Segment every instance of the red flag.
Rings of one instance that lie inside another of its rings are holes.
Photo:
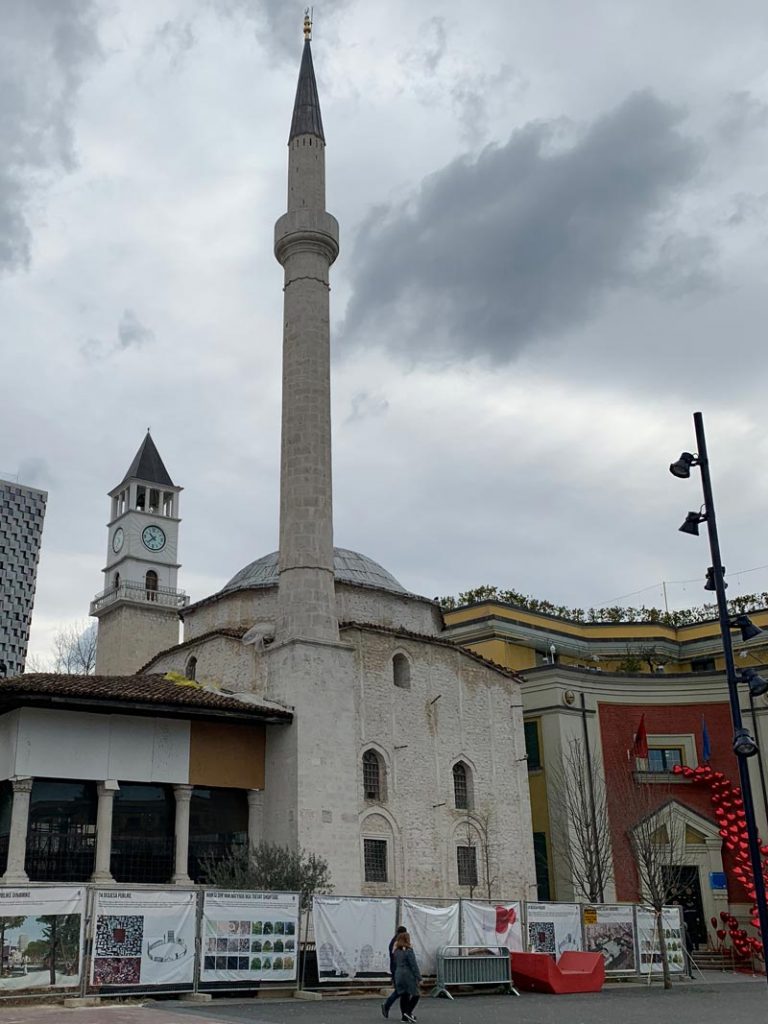
[[[644,713],[640,720],[639,726],[634,739],[634,753],[637,758],[648,758],[648,745],[647,734],[645,724]]]

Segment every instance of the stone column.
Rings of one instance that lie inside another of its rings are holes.
[[[98,801],[96,831],[96,846],[95,863],[91,881],[97,883],[106,883],[114,881],[111,870],[112,826],[114,797],[119,788],[117,781],[113,780],[107,780],[97,785]]]
[[[257,844],[262,837],[263,831],[262,827],[263,819],[263,791],[258,789],[251,789],[247,791],[248,809],[248,822],[247,835],[249,848]]]
[[[184,784],[178,784],[173,787],[176,804],[175,809],[175,864],[174,873],[171,880],[173,884],[182,885],[192,884],[188,872],[190,804],[193,786]]]
[[[29,777],[12,778],[13,798],[7,861],[7,865],[5,873],[0,881],[4,884],[22,884],[29,881],[25,868],[25,863],[30,799],[33,779]]]

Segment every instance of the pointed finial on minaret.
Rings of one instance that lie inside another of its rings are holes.
[[[308,6],[305,11],[303,27],[304,37],[306,41],[311,40],[312,34],[312,22],[311,11]]]

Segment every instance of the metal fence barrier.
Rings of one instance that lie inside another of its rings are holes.
[[[446,986],[453,985],[479,986],[483,985],[504,986],[509,993],[520,994],[512,984],[510,953],[509,948],[502,946],[491,946],[483,947],[452,945],[441,947],[437,953],[437,982],[430,995],[435,997],[442,995],[453,999]]]

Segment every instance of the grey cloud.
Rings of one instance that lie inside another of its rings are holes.
[[[389,408],[389,402],[382,396],[363,391],[354,395],[351,400],[351,410],[346,419],[347,423],[358,421],[376,416],[383,415]]]
[[[725,102],[725,111],[718,122],[717,127],[720,136],[723,141],[730,144],[736,144],[754,131],[768,128],[768,105],[746,90],[730,93]]]
[[[156,339],[153,332],[140,322],[134,311],[130,309],[125,309],[118,325],[118,348],[125,349],[132,347],[139,347]]]
[[[444,17],[434,16],[419,27],[418,33],[421,40],[421,45],[410,49],[400,58],[400,62],[407,71],[418,76],[435,74],[445,53],[447,45],[447,35]]]
[[[487,132],[488,108],[489,99],[502,91],[506,96],[519,95],[525,91],[527,84],[520,74],[508,64],[504,64],[494,72],[460,76],[451,87],[450,93],[462,130],[463,138],[471,144],[476,144],[486,137]]]
[[[734,227],[753,222],[764,222],[768,217],[768,193],[753,194],[747,193],[739,193],[733,197],[733,209],[727,219],[727,224]]]
[[[197,40],[192,22],[184,19],[167,20],[157,29],[151,48],[162,48],[168,55],[170,67],[174,69],[180,67],[186,56],[196,45]]]
[[[75,98],[89,62],[99,53],[94,6],[90,0],[8,0],[2,7],[3,24],[0,36],[0,151],[4,154],[0,169],[0,271],[13,271],[28,266],[31,258],[31,235],[27,217],[27,207],[34,189],[52,172],[71,170],[75,162],[72,121]]]
[[[512,359],[527,343],[588,320],[607,293],[625,285],[653,286],[648,262],[638,270],[637,257],[648,249],[664,214],[696,172],[704,154],[698,144],[680,132],[681,113],[646,92],[634,95],[592,124],[570,148],[555,146],[557,126],[534,122],[514,134],[505,146],[486,148],[477,159],[460,158],[429,177],[406,205],[375,208],[360,228],[350,264],[352,292],[340,334],[343,346],[378,344],[418,360],[444,359],[456,355],[502,363]]]

